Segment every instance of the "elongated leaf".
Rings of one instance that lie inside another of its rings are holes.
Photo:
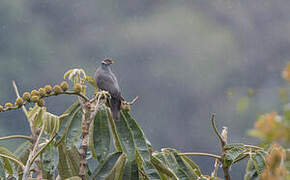
[[[138,167],[136,160],[131,161],[127,160],[125,166],[124,172],[123,174],[123,178],[121,179],[126,180],[139,180],[139,176]]]
[[[13,168],[9,160],[8,159],[3,157],[2,160],[4,169],[6,170],[8,174],[12,176],[13,174]]]
[[[236,148],[233,148],[227,151],[226,153],[225,160],[224,162],[226,167],[230,167],[235,160],[240,156],[243,154],[243,148],[238,147],[234,147]]]
[[[3,162],[5,170],[11,175],[13,174],[13,168],[10,162],[11,160],[13,163],[20,162],[21,165],[21,162],[16,155],[3,146],[1,144],[0,146],[0,155],[3,155],[7,157],[2,157]],[[23,167],[23,162],[22,165]]]
[[[255,154],[251,156],[251,160],[252,160],[256,170],[257,170],[257,173],[260,174],[262,173],[264,169],[266,164],[264,155],[260,152],[259,152],[255,153]]]
[[[28,141],[26,141],[22,143],[14,152],[15,155],[20,159],[23,164],[26,164],[27,161],[31,150],[32,148],[32,144]],[[18,175],[18,179],[22,179],[22,173],[23,175],[22,170],[23,172],[22,168],[17,165],[16,167],[17,169]]]
[[[181,169],[178,164],[176,159],[175,158],[173,154],[168,151],[164,149],[162,149],[163,155],[162,160],[163,158],[169,168],[173,171],[178,178],[179,179],[186,180],[184,179],[188,180],[189,178],[189,177],[184,170]]]
[[[70,125],[66,134],[66,139],[65,143],[69,149],[76,141],[80,140],[80,136],[82,128],[81,129],[82,117],[82,111],[79,107],[73,116],[71,120]]]
[[[110,174],[109,175],[106,179],[107,180],[122,180],[123,171],[125,167],[126,157],[125,153],[124,155],[123,153],[119,158]]]
[[[27,118],[29,121],[34,120],[34,119],[37,115],[41,109],[41,107],[39,107],[36,103],[35,106],[32,108],[33,107],[29,108],[29,109],[27,113]]]
[[[63,142],[61,143],[60,143],[58,147],[59,155],[58,171],[60,176],[64,179],[69,178],[74,176],[78,176],[79,172],[79,167],[80,157],[78,152],[75,146],[72,146],[70,150],[68,150],[67,151],[66,146]]]
[[[6,180],[6,178],[4,168],[0,159],[0,179]]]
[[[119,120],[114,121],[114,122],[116,126],[117,135],[118,135],[122,149],[122,152],[124,152],[129,160],[133,160],[135,157],[135,147],[132,133],[130,128],[129,127],[125,117],[123,113],[121,111],[121,116]]]
[[[98,166],[96,170],[93,173],[92,177],[96,180],[104,180],[109,176],[111,171],[112,171],[115,166],[116,163],[121,156],[122,154],[121,152],[117,152],[108,156],[102,164]]]
[[[48,179],[50,179],[54,174],[57,167],[59,161],[59,157],[58,150],[53,144],[51,144],[47,146],[43,153],[41,153],[40,160],[41,158],[42,174],[43,178]]]
[[[59,144],[66,135],[69,130],[70,127],[72,122],[73,118],[76,114],[81,108],[79,102],[77,101],[67,109],[64,113],[65,114],[69,114],[63,118],[60,123],[60,127],[56,137],[56,141],[55,145],[59,145]]]
[[[152,161],[153,164],[161,175],[166,176],[166,179],[170,179],[168,178],[175,180],[177,180],[178,179],[174,173],[173,174],[172,170],[167,167],[166,164],[164,164],[161,160],[160,161],[157,157],[153,156],[151,161]]]
[[[67,153],[65,148],[67,147],[62,143],[61,143],[58,145],[59,157],[58,171],[61,178],[64,179],[72,177],[73,175],[72,171],[70,170],[70,166],[68,162],[67,161]]]
[[[123,110],[122,112],[124,115],[133,134],[134,142],[137,149],[140,155],[144,161],[150,161],[150,155],[146,140],[145,136],[143,132],[136,122],[131,116],[128,112]]]
[[[140,155],[140,159],[144,162],[141,162],[143,168],[145,172],[145,174],[149,180],[152,179],[160,179],[158,172],[150,161],[150,155],[149,148],[148,148],[145,136],[143,132],[136,122],[131,116],[128,112],[123,110],[122,113],[126,119],[126,120],[128,123],[129,127],[131,130],[133,135],[133,139],[137,150],[139,152],[136,154]]]
[[[186,156],[182,156],[182,159],[186,161],[191,167],[191,168],[195,170],[193,171],[197,174],[195,175],[202,176],[201,170],[200,170],[199,166],[195,163],[189,158]]]
[[[186,173],[189,178],[189,179],[193,180],[197,180],[198,179],[198,175],[195,173],[195,169],[191,168],[191,166],[185,161],[184,161],[182,157],[178,155],[179,152],[177,150],[173,149],[166,148],[168,149],[164,149],[164,151],[167,151],[171,153],[174,157],[178,166],[182,171]]]
[[[78,175],[79,173],[79,167],[80,159],[80,155],[77,148],[73,145],[70,149],[67,150],[67,160],[69,163],[71,171],[72,169],[73,175]]]
[[[249,160],[247,164],[246,172],[244,178],[244,180],[257,180],[259,179],[258,174],[253,161],[254,160],[250,159]]]
[[[158,171],[156,169],[150,161],[144,161],[142,164],[142,166],[145,172],[146,177],[150,180],[159,180],[162,178],[159,175]]]
[[[113,137],[114,145],[117,152],[122,152],[122,148],[119,136],[118,135],[116,128],[116,126],[112,117],[110,110],[110,108],[106,107],[106,110],[109,122],[111,129],[111,130]]]
[[[92,124],[91,125],[90,130],[90,134],[89,138],[90,142],[90,150],[92,151],[93,155],[93,157],[99,161],[101,161],[106,157],[109,152],[110,148],[110,132],[108,122],[108,118],[106,110],[104,106],[101,106],[98,111],[98,112],[95,117]]]
[[[234,148],[240,148],[244,147],[244,144],[242,143],[231,143],[233,144],[228,144],[224,146],[224,149],[227,150]]]

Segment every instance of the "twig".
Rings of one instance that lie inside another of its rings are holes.
[[[25,139],[31,141],[32,141],[32,137],[28,136],[20,135],[12,135],[10,136],[0,137],[0,140],[7,140],[16,138],[20,138]]]
[[[177,155],[183,155],[181,156],[186,155],[190,155],[205,156],[212,157],[216,159],[221,160],[221,156],[216,155],[208,153],[193,152],[188,152],[190,153],[180,153]]]
[[[34,161],[33,157],[34,159],[34,155],[37,149],[42,135],[44,131],[44,127],[46,126],[43,125],[39,135],[38,136],[38,137],[35,143],[34,144],[33,150],[30,152],[29,157],[27,161],[25,166],[23,175],[24,179],[28,179],[30,171],[30,168],[33,163],[32,158]]]
[[[224,127],[222,132],[222,136],[219,132],[216,127],[215,122],[215,114],[212,114],[211,116],[211,120],[212,126],[214,130],[220,141],[221,145],[221,149],[222,153],[221,158],[222,167],[224,174],[225,180],[230,180],[231,178],[230,179],[229,169],[225,164],[225,160],[226,152],[225,148],[224,148],[227,143],[227,135],[228,131],[227,127]]]
[[[56,133],[46,144],[42,146],[40,150],[37,152],[31,160],[30,167],[34,161],[39,155],[39,154],[43,152],[43,149],[44,151],[46,147],[51,144],[51,143],[54,139],[56,137]]]
[[[215,160],[214,169],[212,173],[211,172],[211,177],[215,177],[217,173],[220,161],[217,159]]]
[[[218,131],[215,124],[215,114],[214,112],[211,116],[211,120],[212,126],[221,143],[222,145],[223,146],[224,146],[226,142],[224,140],[221,135]]]
[[[129,105],[131,105],[135,103],[135,100],[136,102],[139,98],[139,96],[137,96],[131,101],[126,103]]]
[[[16,84],[14,80],[13,79],[12,84],[14,89],[17,96],[18,99],[20,97],[18,89]],[[26,116],[27,116],[27,111],[25,107],[26,106],[22,106],[22,109]]]

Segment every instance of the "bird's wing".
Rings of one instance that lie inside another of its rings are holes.
[[[96,82],[99,88],[103,90],[107,91],[114,97],[120,97],[121,95],[120,89],[118,83],[115,78],[111,76],[112,75],[105,73],[107,74],[100,73],[99,74],[95,76],[96,80]]]

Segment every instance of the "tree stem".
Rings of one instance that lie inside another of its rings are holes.
[[[0,137],[0,140],[7,140],[12,139],[19,138],[22,139],[20,138],[25,139],[31,141],[32,141],[32,137],[28,136],[20,135],[12,135],[10,136]]]
[[[188,152],[190,153],[180,153],[177,155],[189,155],[204,156],[211,157],[216,159],[221,160],[221,156],[216,155],[208,153],[193,152]]]

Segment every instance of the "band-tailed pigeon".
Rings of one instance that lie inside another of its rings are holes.
[[[107,58],[102,61],[101,66],[98,67],[95,73],[95,75],[94,77],[97,85],[99,89],[107,91],[110,93],[111,97],[109,101],[109,103],[112,114],[114,120],[118,120],[120,116],[121,102],[123,100],[124,100],[122,96],[121,95],[121,90],[118,83],[117,79],[115,75],[112,71],[110,67],[111,64],[114,64],[114,61],[108,58]]]

